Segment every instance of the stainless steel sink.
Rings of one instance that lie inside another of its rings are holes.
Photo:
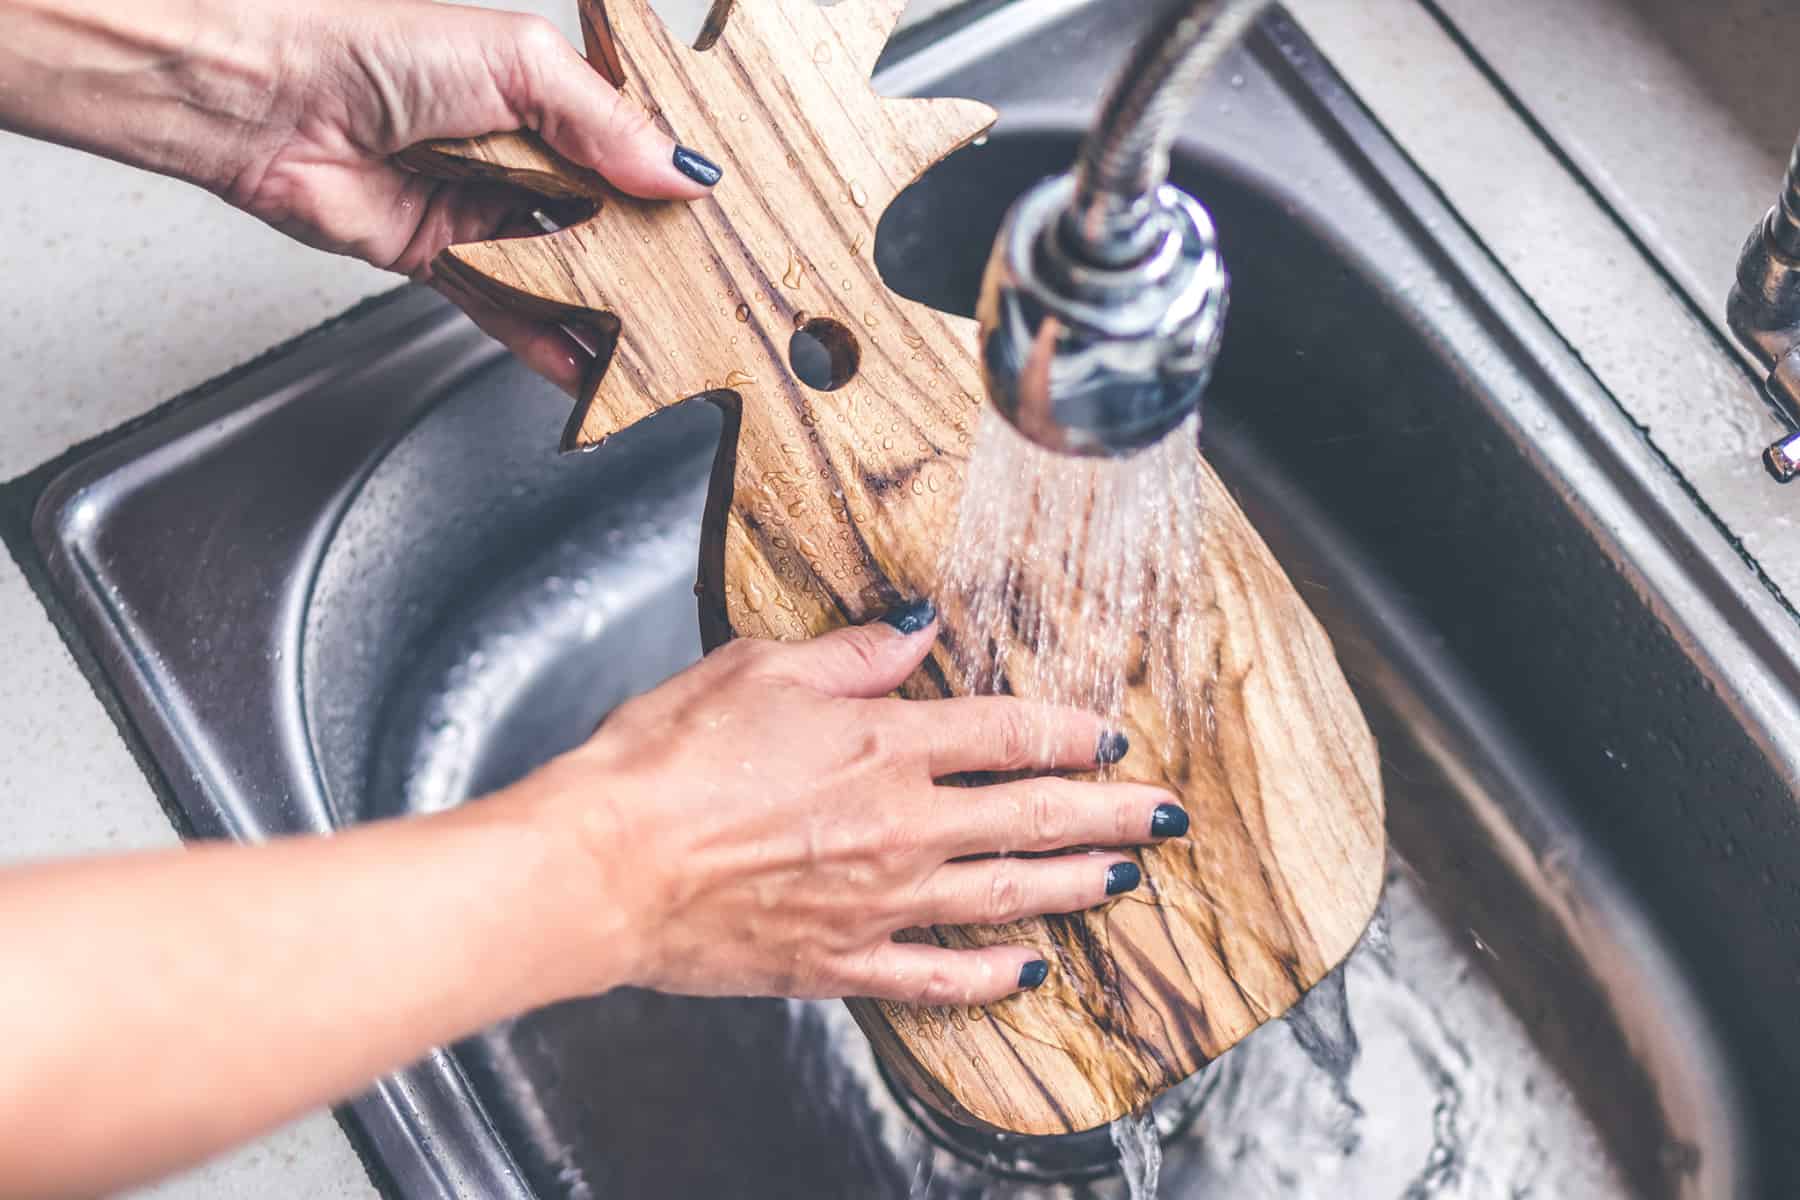
[[[1793,693],[1794,663],[1749,633],[1742,564],[1698,512],[1659,501],[1667,468],[1277,12],[1226,62],[1197,111],[1176,174],[1212,208],[1235,286],[1227,343],[1207,408],[1207,449],[1328,627],[1382,744],[1395,855],[1384,913],[1369,941],[1293,1021],[1265,1028],[1201,1075],[1167,1141],[1164,1196],[1783,1196],[1800,1163],[1785,1091],[1800,1066],[1800,827],[1790,773],[1798,731],[1760,725],[1758,695]],[[408,289],[360,311],[152,420],[14,485],[13,505],[36,504],[26,559],[186,828],[198,836],[261,837],[452,805],[515,778],[698,654],[692,599],[697,523],[720,423],[703,399],[668,412],[582,457],[553,453],[568,407],[429,294]],[[628,991],[532,1013],[436,1054],[348,1105],[343,1115],[382,1184],[402,1197],[946,1197],[1116,1194],[1096,1138],[1049,1145],[982,1140],[925,1120],[889,1088],[840,1005],[682,999]],[[967,312],[999,214],[1024,185],[1067,164],[1097,88],[1145,18],[1135,0],[998,6],[897,48],[879,80],[886,89],[977,95],[1006,114],[993,138],[936,169],[887,213],[876,252],[892,287]]]

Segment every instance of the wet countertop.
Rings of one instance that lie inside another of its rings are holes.
[[[1732,35],[1699,40],[1708,62],[1682,62],[1661,0],[1592,0],[1572,7],[1533,2],[1498,12],[1463,2],[1289,0],[1288,5],[1351,84],[1745,549],[1744,585],[1800,595],[1800,557],[1792,589],[1775,551],[1800,496],[1761,479],[1753,451],[1777,429],[1736,360],[1696,314],[1722,309],[1731,250],[1774,191],[1786,137],[1734,85],[1733,45],[1754,57],[1776,41],[1752,28],[1764,5],[1732,0],[1718,14]],[[0,226],[0,319],[9,333],[0,356],[0,481],[16,478],[395,285],[393,276],[301,247],[197,190],[71,151],[0,133],[0,171],[15,184]],[[12,558],[0,559],[0,862],[175,844],[175,833],[148,781]],[[226,1197],[373,1197],[378,1193],[331,1115],[318,1113],[259,1143],[141,1194],[186,1200]],[[1627,140],[1643,128],[1582,119],[1655,102],[1662,142],[1685,148],[1664,170]],[[1539,43],[1565,56],[1590,49],[1595,70],[1566,72],[1528,50]],[[672,24],[696,28],[708,0],[664,0]],[[546,0],[500,5],[543,12],[572,31],[573,4]],[[954,0],[914,0],[911,21],[949,6]],[[1668,351],[1648,364],[1637,351],[1649,339]],[[1646,246],[1670,265],[1659,271],[1643,257]]]

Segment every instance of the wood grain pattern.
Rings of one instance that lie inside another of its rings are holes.
[[[700,616],[709,646],[734,635],[797,639],[872,617],[900,598],[932,592],[940,549],[952,529],[982,399],[973,323],[907,301],[884,288],[872,260],[877,221],[890,200],[932,164],[985,129],[994,114],[973,101],[878,98],[866,81],[905,0],[717,2],[703,50],[678,44],[642,0],[587,0],[583,15],[590,60],[676,137],[719,160],[727,172],[714,197],[689,205],[634,201],[558,161],[528,134],[432,145],[407,156],[418,170],[508,179],[555,194],[599,199],[595,217],[550,236],[452,247],[436,268],[503,304],[597,329],[613,351],[597,368],[565,437],[569,448],[594,444],[673,403],[703,395],[727,413],[699,566]],[[1205,614],[1206,688],[1213,721],[1189,738],[1172,736],[1143,688],[1129,696],[1126,727],[1136,748],[1121,774],[1177,787],[1195,821],[1192,837],[1141,851],[1145,885],[1099,912],[999,926],[909,931],[954,947],[1017,941],[1039,948],[1054,964],[1047,986],[983,1010],[928,1010],[853,1000],[855,1017],[893,1070],[952,1118],[1031,1134],[1087,1130],[1139,1106],[1287,1008],[1351,950],[1377,904],[1385,854],[1376,750],[1321,629],[1210,469],[1204,468],[1210,606]],[[811,318],[837,320],[857,339],[861,368],[846,387],[818,393],[788,369],[788,338]],[[955,674],[940,649],[902,690],[912,698],[947,694]]]

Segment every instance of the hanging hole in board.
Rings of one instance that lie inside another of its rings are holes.
[[[823,317],[806,320],[794,333],[789,343],[789,362],[794,375],[807,386],[819,391],[835,391],[848,383],[856,376],[860,363],[860,348],[853,332],[840,321]]]

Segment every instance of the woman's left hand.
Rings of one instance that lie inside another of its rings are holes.
[[[0,0],[9,35],[0,56],[0,125],[190,180],[303,242],[428,282],[434,257],[449,244],[537,230],[523,221],[537,202],[517,189],[491,182],[444,182],[407,171],[393,155],[421,141],[531,129],[566,158],[599,173],[627,193],[686,201],[705,195],[719,173],[704,157],[677,153],[677,145],[597,73],[557,29],[543,18],[423,0],[324,0],[303,4],[217,0],[152,0],[123,6],[96,0]],[[565,390],[576,390],[590,361],[587,352],[556,325],[515,316],[462,291],[445,291],[488,332]]]

